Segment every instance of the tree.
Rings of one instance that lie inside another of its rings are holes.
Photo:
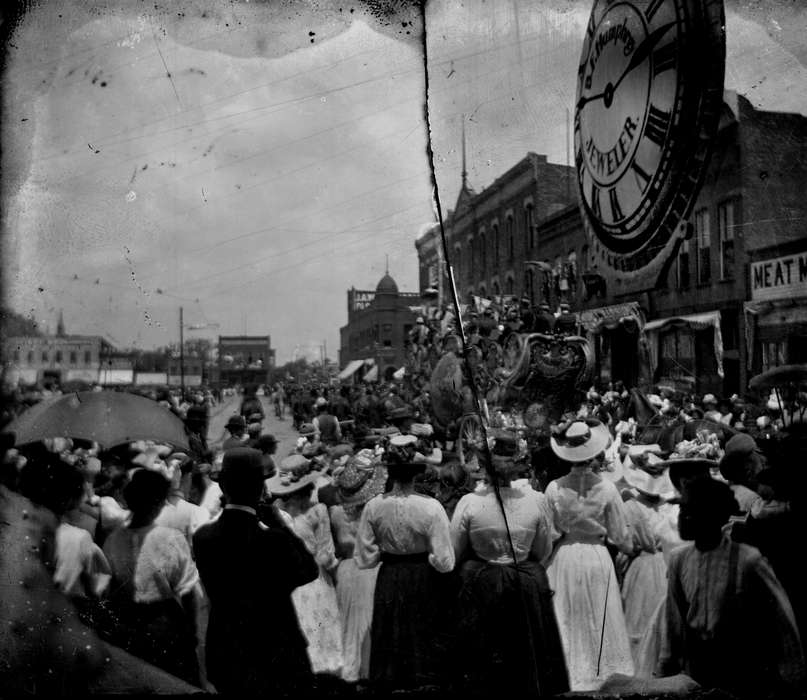
[[[36,321],[25,317],[15,312],[8,309],[0,308],[0,338],[5,339],[5,338],[21,336],[41,336],[42,334]]]

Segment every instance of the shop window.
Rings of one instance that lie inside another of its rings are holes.
[[[69,355],[69,360],[71,365],[75,366],[77,363],[77,352],[75,351],[71,351]]]
[[[690,285],[690,240],[685,240],[681,243],[676,260],[676,287],[679,289],[687,289]]]
[[[695,234],[697,250],[697,280],[698,284],[706,284],[711,280],[710,251],[711,242],[710,237],[710,230],[708,213],[708,209],[702,209],[695,213]]]
[[[675,329],[661,334],[660,343],[659,365],[660,375],[667,378],[687,380],[694,377],[694,362],[695,350],[693,333],[688,329]]]
[[[724,280],[734,279],[734,262],[735,258],[734,249],[735,205],[734,201],[727,201],[720,204],[718,208],[718,222],[720,249],[720,278]]]
[[[762,342],[762,372],[767,371],[773,368],[786,364],[786,352],[785,341],[782,340],[778,341]]]

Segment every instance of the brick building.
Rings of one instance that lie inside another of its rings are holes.
[[[416,310],[422,301],[419,293],[401,293],[393,278],[387,273],[379,282],[374,292],[352,289],[347,291],[348,324],[340,328],[340,351],[339,356],[340,378],[344,380],[352,377],[370,379],[375,377],[386,380],[405,363],[405,342],[416,321]]]
[[[690,236],[678,249],[664,278],[640,280],[641,293],[621,294],[587,270],[588,248],[577,205],[533,211],[534,236],[521,234],[521,248],[515,243],[515,253],[541,264],[526,266],[500,259],[498,267],[480,267],[467,243],[461,252],[457,291],[489,296],[510,291],[491,283],[513,277],[513,293],[528,295],[535,304],[547,300],[553,309],[564,299],[578,310],[581,331],[589,334],[595,353],[598,375],[603,381],[621,379],[629,385],[661,383],[725,395],[743,391],[752,375],[777,364],[807,361],[807,288],[807,263],[804,259],[804,281],[799,277],[801,256],[807,249],[807,199],[803,196],[807,175],[807,117],[756,110],[747,99],[727,90],[715,146],[707,175],[688,222]],[[421,288],[440,280],[434,266],[439,257],[439,232],[429,231],[416,242],[421,266]],[[463,189],[457,207],[463,206],[464,215],[450,217],[454,226],[469,219],[487,193],[474,194]],[[517,182],[524,160],[497,181]],[[462,266],[463,253],[475,262],[473,278]],[[554,194],[563,195],[562,177],[555,176]],[[478,217],[478,230],[489,220]]]
[[[275,350],[271,346],[271,336],[241,336],[219,336],[218,343],[218,382],[226,386],[257,384],[265,384],[269,382],[270,373],[275,367]],[[202,373],[201,361],[197,361],[200,378]]]
[[[461,187],[455,208],[448,211],[444,224],[458,294],[464,303],[471,296],[520,295],[527,292],[530,279],[525,261],[533,259],[538,253],[536,223],[576,202],[574,186],[574,168],[547,162],[546,156],[531,152],[482,191],[476,194],[467,182],[467,173],[463,170]],[[439,290],[443,299],[447,298],[448,287],[442,256],[439,227],[433,227],[414,243],[418,252],[421,291],[431,286]]]

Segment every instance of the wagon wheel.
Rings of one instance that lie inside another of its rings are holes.
[[[459,426],[457,440],[457,453],[461,465],[464,466],[478,459],[478,454],[483,449],[485,442],[485,431],[481,418],[475,414],[468,414],[462,418]]]

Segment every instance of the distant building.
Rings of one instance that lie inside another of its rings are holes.
[[[343,380],[353,376],[368,378],[366,373],[371,373],[381,379],[386,380],[405,363],[405,342],[416,320],[417,314],[415,310],[422,303],[419,293],[401,293],[394,279],[387,273],[379,282],[375,291],[363,291],[352,288],[347,292],[348,312],[348,324],[340,328],[340,346],[339,363],[341,370],[340,376]]]
[[[218,343],[218,362],[219,382],[225,386],[257,384],[265,384],[269,382],[270,372],[275,368],[275,350],[271,346],[271,336],[247,336],[219,336]]]

